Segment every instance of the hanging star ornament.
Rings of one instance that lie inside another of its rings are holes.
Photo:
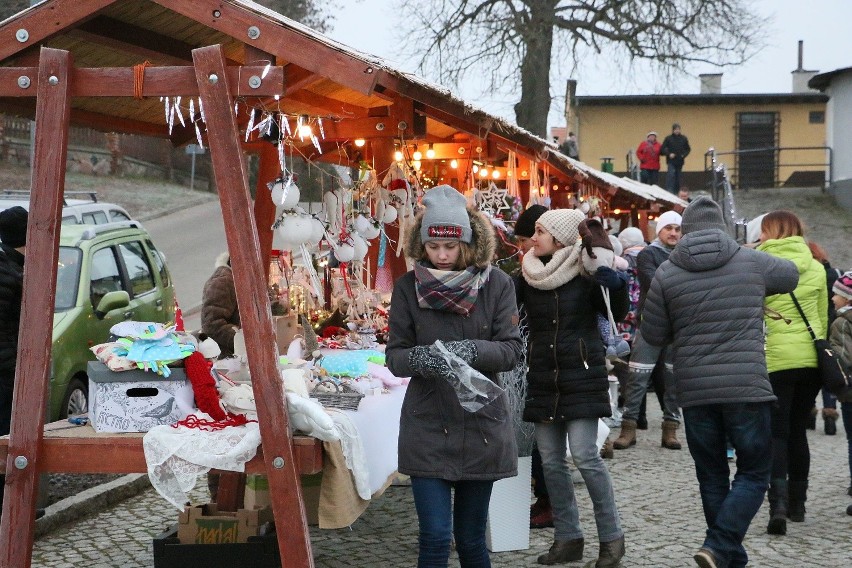
[[[487,189],[479,192],[478,207],[480,211],[489,212],[495,216],[501,215],[501,211],[510,209],[506,199],[509,190],[498,188],[492,181]]]

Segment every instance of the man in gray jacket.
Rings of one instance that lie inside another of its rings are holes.
[[[768,378],[764,352],[763,309],[765,295],[793,292],[799,280],[795,264],[739,245],[726,233],[721,208],[708,197],[700,197],[689,205],[682,216],[683,236],[666,262],[657,270],[644,306],[641,328],[646,341],[654,346],[672,344],[675,385],[686,428],[686,438],[695,466],[708,530],[703,544],[693,558],[701,568],[746,566],[748,557],[742,543],[751,521],[761,506],[770,479],[771,455],[770,404],[776,399]],[[731,483],[726,453],[726,438],[733,444],[737,456],[736,473]]]

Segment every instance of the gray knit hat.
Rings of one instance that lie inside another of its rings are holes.
[[[578,225],[587,217],[581,211],[574,209],[558,209],[547,211],[541,215],[537,221],[544,228],[560,243],[566,246],[573,246],[579,237]]]
[[[28,214],[27,210],[20,206],[16,206],[0,211],[0,241],[7,246],[14,248],[25,247],[28,218]]]
[[[717,229],[726,231],[722,210],[717,203],[707,196],[700,196],[689,204],[683,214],[681,227],[683,235],[693,232],[705,229]]]
[[[439,185],[427,191],[422,201],[426,209],[422,219],[420,234],[422,243],[437,240],[458,240],[469,244],[472,239],[472,231],[467,210],[467,199],[455,189],[448,185]]]

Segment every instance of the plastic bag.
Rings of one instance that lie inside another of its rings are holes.
[[[504,394],[504,390],[492,381],[470,366],[462,359],[449,351],[439,339],[429,349],[432,354],[441,357],[448,365],[451,372],[446,378],[453,387],[463,409],[469,412],[476,412],[499,397]]]

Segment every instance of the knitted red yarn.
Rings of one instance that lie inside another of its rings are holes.
[[[338,335],[346,335],[348,332],[348,330],[341,327],[333,326],[328,326],[322,332],[321,336],[326,339],[334,337]]]
[[[200,352],[196,351],[184,359],[184,365],[187,376],[192,386],[196,403],[199,409],[218,421],[226,419],[226,414],[219,401],[219,396],[211,370],[212,364],[207,361]]]

